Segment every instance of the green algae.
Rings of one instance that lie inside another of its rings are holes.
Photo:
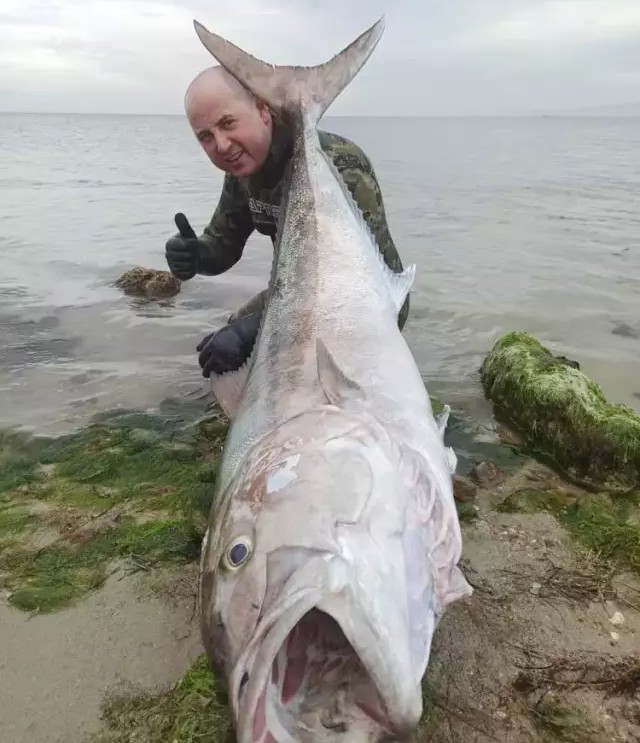
[[[6,492],[27,484],[35,478],[36,459],[26,450],[25,444],[21,438],[14,434],[0,432],[0,503],[7,499],[2,497]]]
[[[219,456],[227,428],[225,421],[215,418],[200,420],[173,410],[168,416],[128,410],[100,414],[88,426],[34,448],[5,433],[0,439],[0,460],[3,464],[0,491],[0,586],[8,590],[10,603],[25,611],[51,612],[68,605],[99,586],[122,560],[133,561],[140,568],[197,558],[211,503]],[[38,535],[44,536],[46,544],[37,548]]]
[[[34,480],[36,476],[34,475],[35,462],[27,457],[22,456],[6,461],[0,461],[0,493],[25,485]]]
[[[496,507],[498,511],[509,513],[530,513],[545,511],[550,512],[577,542],[603,560],[611,561],[640,574],[640,514],[636,498],[613,498],[607,493],[578,493],[552,489],[520,489],[509,494]]]
[[[9,602],[21,610],[48,613],[67,605],[77,598],[100,586],[108,576],[112,562],[120,558],[133,558],[142,562],[145,568],[160,563],[171,563],[197,559],[201,535],[192,525],[184,521],[163,520],[137,524],[128,518],[125,523],[101,533],[91,534],[86,540],[74,545],[65,539],[37,551],[16,549],[0,559],[0,568],[8,574],[3,584],[10,591]]]
[[[235,739],[230,715],[228,698],[224,686],[211,670],[206,655],[202,654],[194,662],[188,670],[171,689],[159,693],[137,692],[121,693],[109,696],[103,703],[101,716],[103,729],[86,740],[86,743],[166,743],[232,743]],[[423,740],[438,723],[441,717],[436,694],[425,681],[423,685],[423,714],[419,728],[419,739]]]
[[[563,491],[555,489],[544,490],[540,489],[524,488],[512,492],[497,505],[496,509],[501,512],[512,513],[518,512],[523,513],[535,513],[543,510],[557,514],[564,511],[572,500],[572,496]]]
[[[28,509],[23,507],[0,506],[0,543],[4,536],[14,536],[23,532],[35,519]]]
[[[418,727],[416,741],[429,741],[442,723],[444,715],[438,705],[439,697],[437,692],[430,683],[425,680],[422,685],[422,698],[423,712]],[[437,657],[432,657],[431,662],[430,675],[434,675],[434,666],[439,665]]]
[[[22,610],[32,612],[48,613],[71,603],[76,598],[87,593],[101,584],[105,576],[105,562],[113,548],[114,535],[106,534],[96,536],[74,550],[62,545],[55,544],[43,550],[33,551],[16,549],[0,557],[0,569],[5,575],[4,586],[9,592],[9,603]]]
[[[202,458],[202,438],[198,431],[194,434],[190,443],[178,440],[171,434],[154,431],[153,425],[149,428],[140,428],[141,420],[136,420],[136,426],[126,425],[116,426],[111,423],[96,423],[79,432],[55,442],[40,454],[40,463],[55,465],[59,480],[70,482],[81,491],[81,497],[114,504],[122,501],[144,503],[147,507],[159,506],[186,507],[202,499],[196,492],[215,480],[216,468],[213,461],[205,467],[197,466]]]
[[[195,525],[183,520],[162,520],[139,524],[135,524],[120,532],[115,546],[118,554],[122,556],[141,556],[153,562],[159,562],[193,560],[197,558],[202,535]]]
[[[554,698],[544,698],[532,708],[532,715],[534,723],[540,732],[546,736],[551,736],[555,739],[567,742],[578,743],[588,740],[593,731],[584,713],[580,710],[564,703]]]
[[[0,500],[0,560],[3,553],[15,549],[21,539],[31,531],[37,521],[29,509],[18,505],[14,506],[10,505],[4,505]]]
[[[230,743],[233,739],[226,694],[210,669],[205,655],[200,655],[175,685],[167,691],[160,693],[141,693],[119,694],[108,698],[103,705],[102,718],[104,729],[90,737],[86,743],[211,743]]]
[[[512,332],[499,339],[484,360],[480,370],[481,381],[487,398],[492,401],[496,416],[515,428],[522,435],[526,447],[536,456],[553,463],[572,479],[586,485],[618,492],[640,488],[640,416],[628,406],[608,402],[601,388],[565,358],[555,356],[528,333]]]
[[[583,502],[579,502],[566,509],[561,518],[561,522],[575,539],[603,559],[614,561],[640,574],[640,523],[633,518],[634,512],[605,501],[589,499]]]
[[[470,502],[462,502],[456,501],[455,503],[459,521],[462,523],[471,523],[477,520],[478,514],[474,504]]]

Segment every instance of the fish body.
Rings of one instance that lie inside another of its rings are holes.
[[[195,22],[201,42],[226,69],[292,127],[293,151],[286,179],[266,310],[250,360],[239,372],[212,378],[213,391],[232,420],[218,474],[215,498],[201,556],[200,595],[202,638],[212,664],[227,680],[238,743],[399,740],[414,734],[422,712],[421,682],[428,665],[433,634],[445,606],[471,591],[458,566],[462,539],[453,497],[451,473],[456,459],[442,441],[447,418],[436,420],[423,380],[396,320],[414,279],[415,266],[397,275],[386,267],[361,213],[319,142],[316,126],[321,115],[367,60],[383,31],[383,18],[332,59],[316,67],[273,66],[258,60]]]

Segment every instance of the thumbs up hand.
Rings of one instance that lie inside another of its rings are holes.
[[[199,247],[201,243],[185,215],[177,212],[174,219],[179,232],[167,241],[165,248],[165,255],[171,273],[181,280],[185,281],[193,277],[197,272]]]

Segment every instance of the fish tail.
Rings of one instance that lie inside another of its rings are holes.
[[[308,67],[300,66],[273,65],[258,59],[221,37],[209,31],[198,21],[194,21],[195,30],[204,46],[225,69],[259,99],[265,102],[274,112],[282,114],[293,113],[304,110],[307,117],[315,124],[331,104],[362,68],[375,48],[384,30],[385,20],[383,15],[379,20],[342,50],[323,64]]]

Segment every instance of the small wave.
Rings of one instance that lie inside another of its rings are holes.
[[[80,338],[33,338],[26,342],[19,342],[15,344],[0,344],[0,367],[11,368],[19,368],[29,365],[37,365],[45,363],[69,360],[74,358],[73,352],[80,342]]]
[[[89,179],[83,178],[79,179],[75,178],[70,180],[66,183],[73,185],[77,185],[95,187],[103,189],[111,188],[142,187],[148,188],[149,182],[128,180],[118,181],[109,181],[101,179]]]
[[[51,181],[45,181],[15,176],[14,177],[8,178],[0,179],[0,189],[4,188],[13,189],[18,187],[41,188],[47,186],[60,185]]]
[[[2,305],[4,300],[12,300],[25,298],[29,296],[29,292],[25,286],[17,285],[19,286],[0,286],[0,306]]]

